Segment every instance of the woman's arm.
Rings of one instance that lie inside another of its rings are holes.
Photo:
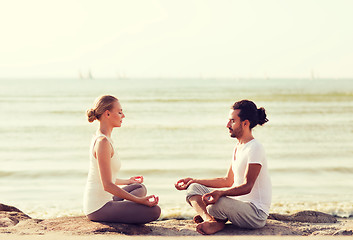
[[[117,178],[115,182],[115,185],[127,185],[135,183],[143,183],[143,176],[135,176],[128,179],[119,179]]]
[[[116,185],[112,181],[111,169],[110,164],[112,151],[111,146],[109,142],[106,138],[102,138],[97,140],[95,148],[100,174],[102,184],[104,190],[120,198],[132,201],[137,203],[142,204],[149,206],[155,206],[159,201],[154,201],[150,202],[149,200],[152,196],[141,197],[137,197],[127,192]]]
[[[128,185],[133,183],[129,180],[131,179],[119,179],[117,178],[115,182],[115,185]]]

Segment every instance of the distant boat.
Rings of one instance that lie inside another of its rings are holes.
[[[88,77],[89,79],[93,79],[93,77],[91,71],[92,70],[89,70]]]
[[[87,74],[83,74],[81,70],[79,72],[79,78],[82,79],[94,79],[92,73],[90,69],[89,70]]]
[[[128,79],[128,77],[124,71],[123,72],[119,73],[121,72],[116,72],[116,79],[120,79],[124,80]]]

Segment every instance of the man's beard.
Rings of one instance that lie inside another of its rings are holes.
[[[241,126],[239,126],[239,127],[233,130],[234,129],[229,128],[231,131],[231,137],[233,138],[237,138],[237,139],[241,138],[243,134],[243,130]]]

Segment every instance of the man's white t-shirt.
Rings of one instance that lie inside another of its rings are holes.
[[[272,193],[272,186],[268,171],[264,148],[256,139],[254,139],[244,144],[238,143],[235,149],[235,156],[233,155],[232,165],[232,169],[234,174],[234,187],[241,185],[245,182],[246,175],[249,164],[259,164],[262,166],[260,172],[250,193],[245,195],[231,197],[238,200],[239,200],[253,203],[257,208],[263,210],[268,216],[271,203]]]

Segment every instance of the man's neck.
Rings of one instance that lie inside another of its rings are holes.
[[[254,139],[254,138],[251,133],[249,134],[242,134],[244,135],[240,138],[238,140],[240,144],[245,144]]]

